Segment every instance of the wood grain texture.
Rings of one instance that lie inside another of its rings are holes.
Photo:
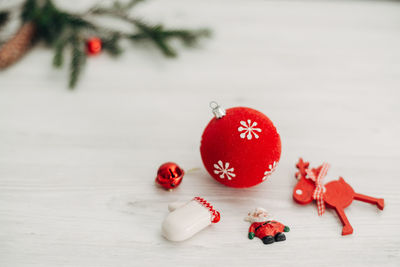
[[[164,59],[157,51],[139,46],[116,61],[104,55],[90,58],[77,91],[66,90],[66,72],[51,69],[51,52],[38,46],[18,64],[0,74],[0,267],[36,266],[247,266],[251,264],[275,266],[398,266],[400,262],[400,197],[399,193],[400,119],[400,3],[381,1],[185,1],[169,1],[151,1],[135,11],[145,17],[158,18],[170,25],[208,26],[214,29],[214,38],[203,42],[198,49],[183,51],[177,60]],[[209,177],[202,166],[199,150],[201,133],[212,115],[208,107],[209,100],[215,100],[226,106],[250,106],[267,114],[275,123],[282,137],[283,153],[279,167],[268,181],[254,188],[236,190],[222,186]],[[316,165],[326,160],[333,165],[325,182],[342,176],[360,193],[386,198],[386,207],[383,212],[368,204],[356,202],[345,211],[354,228],[354,235],[342,237],[339,218],[331,211],[318,218],[315,205],[301,206],[292,201],[294,165],[300,155]],[[176,200],[188,200],[196,195],[203,196],[221,210],[222,220],[184,243],[170,243],[160,236],[160,224],[167,212],[167,203]],[[292,227],[285,242],[265,246],[258,240],[247,240],[248,223],[243,220],[248,210],[258,206],[268,209],[276,219]],[[176,161],[186,169],[201,167],[200,171],[186,175],[180,187],[171,193],[154,186],[155,171],[164,161]],[[90,5],[90,1],[58,1],[67,8],[80,9]]]

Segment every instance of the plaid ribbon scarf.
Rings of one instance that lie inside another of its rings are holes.
[[[315,174],[312,170],[308,169],[306,169],[307,174],[308,178],[309,178],[315,182],[316,187],[313,193],[313,199],[317,201],[318,215],[321,216],[325,211],[325,206],[323,198],[324,191],[324,187],[322,181],[324,177],[325,177],[330,166],[328,163],[323,163],[323,164],[318,174],[318,176],[315,176]]]

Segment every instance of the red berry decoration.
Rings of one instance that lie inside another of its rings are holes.
[[[182,181],[182,179],[184,175],[184,170],[179,167],[176,163],[170,162],[168,162],[163,164],[159,167],[157,174],[156,180],[156,184],[157,183],[166,189],[171,190],[176,187],[179,186]]]
[[[203,162],[206,169],[213,178],[226,186],[239,188],[250,187],[258,184],[264,181],[275,169],[279,161],[281,153],[281,142],[280,137],[275,127],[269,118],[260,112],[251,108],[241,107],[232,108],[225,110],[213,101],[210,105],[215,116],[209,123],[203,132],[200,149]]]
[[[98,37],[94,37],[89,39],[88,39],[86,43],[87,49],[87,53],[91,55],[95,55],[100,53],[102,49],[102,43],[101,39],[97,38]]]

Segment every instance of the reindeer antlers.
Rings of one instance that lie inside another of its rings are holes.
[[[299,158],[299,160],[297,164],[296,163],[296,168],[300,169],[299,170],[295,175],[296,179],[300,179],[302,177],[306,177],[307,173],[306,172],[306,168],[307,170],[309,166],[309,162],[304,162],[302,158]]]
[[[299,170],[299,171],[295,173],[295,178],[298,179],[302,178],[302,177],[306,178],[307,177],[307,173],[306,171],[309,167],[309,162],[304,162],[302,158],[299,158],[299,160],[297,164],[296,163],[296,168],[300,169]],[[322,165],[317,168],[313,168],[311,169],[314,173],[315,176],[318,176],[320,171],[322,167]]]

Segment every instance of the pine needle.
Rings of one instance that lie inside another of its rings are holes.
[[[79,39],[77,35],[73,35],[71,39],[72,50],[71,51],[71,58],[70,71],[69,88],[71,89],[75,88],[76,85],[79,78],[79,76],[84,65],[86,60],[86,56],[82,43],[79,42]]]
[[[61,40],[57,42],[55,46],[55,52],[53,60],[53,66],[57,67],[55,68],[60,68],[63,64],[64,60],[64,56],[63,54],[66,43],[65,40]]]

